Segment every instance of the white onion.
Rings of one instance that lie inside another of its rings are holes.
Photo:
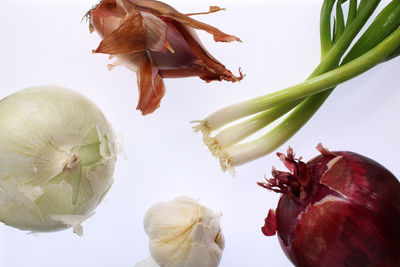
[[[72,226],[77,234],[82,234],[80,223],[91,215],[111,186],[113,182],[112,176],[116,159],[116,147],[115,136],[111,126],[99,108],[85,97],[72,90],[55,86],[39,86],[22,90],[7,97],[0,101],[0,220],[6,224],[24,230],[29,230],[35,232],[43,232],[61,230]]]

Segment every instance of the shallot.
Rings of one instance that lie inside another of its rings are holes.
[[[241,80],[243,75],[236,77],[208,52],[201,43],[197,35],[193,29],[203,30],[213,35],[215,41],[221,42],[242,41],[235,36],[226,34],[212,26],[193,19],[193,15],[213,13],[224,9],[212,5],[208,12],[187,14],[183,14],[163,2],[150,0],[101,0],[98,5],[92,8],[87,14],[90,24],[90,30],[98,33],[103,40],[93,52],[108,54],[112,57],[117,57],[116,61],[109,65],[110,69],[120,64],[137,73],[137,80],[139,91],[139,101],[137,108],[144,115],[154,112],[160,105],[161,100],[165,93],[165,87],[163,78],[176,78],[197,76],[207,82],[224,80],[234,82]]]

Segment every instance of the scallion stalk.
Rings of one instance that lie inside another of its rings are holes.
[[[372,23],[357,40],[358,33],[363,30],[368,19],[372,16],[380,1],[361,0],[359,4],[354,0],[350,0],[347,15],[346,22],[341,5],[347,1],[337,0],[325,0],[321,10],[320,28],[321,50],[321,62],[306,81],[279,91],[235,104],[221,109],[213,113],[197,124],[194,129],[203,133],[203,139],[214,155],[220,159],[222,169],[233,171],[233,167],[240,165],[270,153],[291,138],[315,113],[325,101],[336,86],[353,78],[381,63],[391,59],[399,55],[400,47],[400,0],[393,0],[376,16]],[[272,122],[279,119],[279,123],[264,135],[250,142],[241,142],[246,138],[256,133]],[[331,25],[332,13],[336,4],[336,12],[335,25]],[[215,134],[221,128],[231,123],[236,124]],[[252,117],[240,123],[235,122],[252,115]]]

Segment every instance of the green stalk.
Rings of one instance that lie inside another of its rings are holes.
[[[386,60],[387,61],[388,61],[396,57],[400,56],[400,46],[399,48],[395,50],[395,51],[390,54]]]
[[[311,95],[294,109],[289,115],[272,130],[262,137],[252,142],[237,145],[227,149],[224,152],[224,163],[229,165],[222,166],[222,169],[226,169],[230,166],[236,166],[247,162],[270,153],[287,141],[292,136],[303,127],[325,101],[335,87],[333,87],[320,93]],[[382,54],[377,50],[385,49],[385,43],[390,42],[398,47],[394,51],[400,52],[400,28],[398,28],[400,23],[399,0],[393,0],[377,17],[368,29],[355,45],[359,50],[355,53],[349,53],[343,61],[348,62],[359,54],[366,53],[363,55],[373,57],[375,51],[382,62],[387,59],[386,53],[391,57],[393,53],[386,51]],[[379,44],[379,43],[391,31],[387,29],[393,30],[397,28],[392,34]],[[357,62],[367,59],[362,57],[350,62]],[[364,53],[378,43],[379,45],[374,49]]]
[[[357,0],[350,0],[349,7],[348,16],[347,18],[346,25],[349,25],[355,18],[357,14]]]
[[[377,40],[382,40],[400,26],[400,0],[393,0],[383,9],[370,26],[365,32],[358,40],[353,46],[341,64],[344,64],[360,56],[364,53],[372,48],[377,44]]]
[[[237,114],[241,114],[239,118],[245,116],[253,114],[268,109],[277,105],[300,99],[312,94],[317,93],[337,85],[355,77],[384,61],[388,56],[400,46],[400,29],[398,29],[373,49],[363,55],[344,65],[333,70],[309,79],[301,83],[273,93],[227,107],[208,117],[209,127],[216,129],[225,124],[225,119],[220,120],[227,114],[238,116]]]
[[[328,27],[330,27],[330,15],[335,1],[331,0],[324,1],[324,6],[321,12],[321,48],[323,57],[320,63],[310,76],[310,77],[314,77],[327,71],[335,67],[339,64],[341,58],[355,37],[362,28],[368,19],[376,8],[380,1],[378,0],[369,0],[365,2],[362,1],[360,5],[363,4],[363,8],[359,10],[357,16],[351,24],[347,26],[340,39],[330,48],[330,31],[328,34]],[[269,103],[268,101],[264,103],[263,101],[273,96],[278,97],[274,100],[280,101],[278,96],[287,89],[284,90],[232,105],[221,109],[209,115],[206,119],[206,127],[210,130],[215,130],[230,122],[262,111],[275,105],[282,103],[282,102]],[[297,88],[290,87],[288,89],[295,89]]]
[[[400,26],[400,0],[394,0],[386,6],[352,48],[341,63],[344,64],[358,57],[375,46],[397,28]],[[300,130],[302,126],[306,124],[316,111],[320,108],[334,88],[332,88],[319,94],[310,96],[283,121],[282,124],[288,123],[292,125],[292,127],[288,133],[288,139]],[[351,23],[355,18],[357,1],[350,1],[350,4],[347,23]],[[396,50],[389,55],[385,60],[389,60],[400,55],[400,45]],[[277,139],[276,148],[283,144],[286,141]],[[314,112],[314,113],[308,112],[296,112],[297,109],[301,110],[308,109]],[[283,125],[278,125],[277,128],[283,128]],[[315,100],[320,96],[321,97],[320,101]],[[293,123],[294,120],[297,123]]]
[[[336,26],[335,28],[333,40],[334,42],[341,37],[341,35],[343,32],[345,28],[345,24],[342,6],[341,6],[344,1],[345,3],[345,0],[340,0],[337,2],[336,9]]]
[[[269,132],[260,138],[251,142],[236,145],[225,149],[221,158],[221,167],[223,171],[229,170],[233,166],[237,166],[259,158],[272,152],[284,143],[300,129],[314,114],[324,102],[325,100],[330,94],[333,89],[327,90],[318,95],[314,95],[304,101],[296,107],[297,108],[277,126]],[[297,119],[301,116],[302,120]]]
[[[262,129],[277,119],[281,117],[287,113],[292,109],[298,105],[302,101],[294,101],[269,109],[254,116],[250,119],[243,122],[235,125],[223,130],[216,135],[213,139],[216,143],[221,147],[225,148],[235,144],[248,137],[254,133]]]
[[[302,88],[296,89],[303,92],[319,87],[321,83],[331,84],[331,86],[326,86],[323,88],[332,88],[328,90],[324,90],[321,94],[313,94],[299,105],[281,122],[272,130],[262,137],[254,141],[230,147],[224,150],[223,160],[220,164],[227,164],[222,166],[222,169],[228,169],[232,166],[237,166],[255,159],[270,153],[275,149],[284,143],[307,123],[324,102],[333,90],[335,84],[338,84],[362,73],[383,61],[397,48],[400,47],[400,28],[399,28],[373,49],[361,56],[338,68],[304,82]]]
[[[342,61],[341,66],[337,67],[346,51],[375,9],[380,1],[362,0],[357,9],[357,0],[350,0],[347,20],[345,25],[341,4],[346,1],[338,0],[336,7],[336,25],[331,36],[331,15],[335,0],[325,0],[321,12],[321,61],[319,65],[305,82],[274,93],[230,106],[213,113],[203,121],[201,127],[205,140],[212,141],[213,145],[218,144],[218,150],[215,154],[220,158],[221,166],[225,170],[265,155],[271,152],[285,142],[299,130],[313,115],[325,101],[333,90],[335,86],[368,70],[376,65],[400,54],[400,0],[392,0],[376,18],[367,30],[352,47],[350,51]],[[265,135],[253,141],[241,144],[237,144],[242,139],[254,133],[293,108],[294,105],[298,105],[279,124]],[[220,132],[215,138],[210,138],[210,132],[230,122],[255,113],[259,113],[250,119]]]
[[[321,50],[323,55],[325,56],[319,65],[310,76],[311,77],[327,71],[335,67],[339,64],[341,58],[355,37],[359,32],[378,5],[380,1],[371,1],[367,2],[363,1],[360,5],[360,11],[357,10],[357,0],[350,0],[349,8],[346,26],[343,25],[344,21],[342,13],[341,5],[344,1],[338,1],[337,4],[338,22],[339,26],[337,31],[334,36],[336,40],[341,39],[335,45],[334,49],[332,49],[328,46],[323,46],[322,44],[330,42],[330,24],[331,14],[333,7],[333,3],[329,2],[330,12],[325,12],[322,8],[321,17],[321,40]],[[315,105],[315,103],[319,103],[318,109],[314,106],[313,106],[313,110],[317,111],[327,98],[329,94],[333,91],[334,87],[330,89],[328,94],[321,94],[321,100],[317,102],[314,98],[309,101],[305,100],[305,106]],[[298,116],[298,122],[302,121],[303,124],[295,130],[292,131],[294,135],[314,114],[306,113],[304,117]],[[346,32],[342,38],[342,35],[344,31]],[[346,57],[354,59],[355,57]],[[375,39],[379,41],[383,39]],[[369,5],[365,5],[366,2]],[[367,51],[365,48],[364,52]]]
[[[365,53],[378,44],[392,32],[396,30],[400,25],[400,0],[394,0],[385,7],[362,36],[360,38],[343,60],[342,65],[352,60]],[[308,109],[316,112],[326,99],[328,95],[332,92],[334,88],[332,88],[319,94],[310,96],[285,119],[281,124],[291,124],[292,126],[290,130],[288,140],[291,136],[290,133],[293,135],[312,117],[313,113],[307,112],[302,113],[301,110]],[[399,55],[400,55],[400,46],[384,60],[389,60]],[[354,5],[357,5],[355,0],[351,8],[352,4],[350,1],[350,9],[348,17],[348,22],[351,15],[350,13],[355,13],[354,9]],[[277,140],[276,147],[277,147],[283,144],[285,140]],[[315,100],[320,94],[320,101]],[[283,128],[283,125],[278,125],[277,128]],[[301,112],[296,112],[298,108]]]
[[[400,46],[400,27],[378,45],[363,55],[351,61],[346,64],[326,73],[319,75],[314,78],[309,79],[304,82],[280,91],[258,100],[257,105],[261,105],[265,108],[268,108],[277,104],[295,100],[327,89],[337,85],[357,76],[382,62],[394,51]]]
[[[346,26],[345,30],[337,40],[330,50],[326,54],[322,59],[320,63],[311,75],[311,77],[321,74],[335,67],[339,64],[341,58],[350,45],[353,40],[363,27],[374,11],[379,4],[380,0],[368,0],[364,2],[362,0],[356,17],[351,24]],[[325,36],[321,36],[321,38],[326,38]]]
[[[321,58],[323,58],[328,51],[332,48],[333,44],[332,40],[331,39],[331,14],[336,0],[326,0],[325,2],[324,0],[321,10],[320,21],[321,51]]]
[[[210,149],[213,155],[217,155],[221,148],[226,148],[238,142],[265,127],[275,120],[282,116],[291,110],[295,105],[299,104],[302,100],[297,100],[286,104],[286,103],[277,107],[269,109],[242,123],[233,126],[220,132],[216,137],[209,137],[209,133],[205,133],[204,141]],[[321,56],[324,57],[327,52],[332,48],[333,43],[331,39],[331,14],[336,0],[326,0],[323,4],[321,11],[320,33],[321,37]],[[212,122],[207,121],[206,127],[200,126],[199,129],[206,128],[213,129]]]

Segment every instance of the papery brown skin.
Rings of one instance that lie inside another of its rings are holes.
[[[265,225],[262,229],[265,235],[272,236],[277,232],[282,249],[295,266],[346,266],[350,267],[367,266],[400,266],[400,184],[397,178],[385,168],[373,160],[355,153],[342,151],[331,152],[319,145],[320,155],[312,159],[306,164],[299,159],[295,159],[293,152],[290,148],[287,155],[277,153],[291,172],[282,172],[273,170],[273,177],[258,185],[282,194],[275,213],[269,214],[265,220]],[[270,227],[276,225],[275,230]]]
[[[161,100],[165,93],[163,78],[176,78],[197,76],[207,82],[224,80],[233,82],[240,81],[243,77],[242,73],[237,77],[228,70],[205,49],[193,29],[203,30],[213,35],[215,41],[228,42],[241,40],[233,35],[225,34],[216,28],[191,18],[190,15],[206,14],[216,12],[223,9],[215,6],[210,7],[209,12],[195,13],[186,15],[180,13],[170,6],[162,2],[150,0],[104,0],[88,12],[91,31],[95,30],[103,40],[93,53],[103,53],[118,57],[115,62],[109,65],[110,69],[118,65],[123,65],[137,73],[137,77],[139,92],[139,102],[137,108],[144,115],[154,112],[160,105]]]

